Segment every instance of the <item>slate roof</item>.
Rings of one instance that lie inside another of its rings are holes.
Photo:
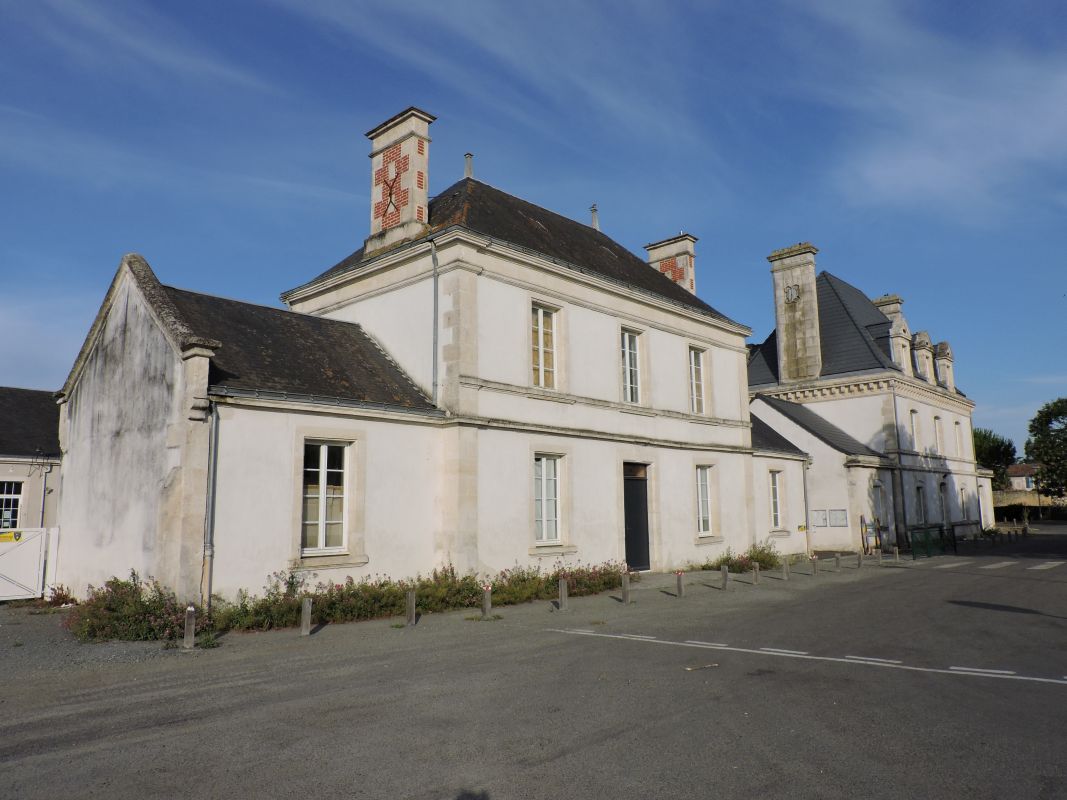
[[[819,274],[816,279],[822,363],[821,377],[868,371],[900,370],[893,362],[889,352],[889,339],[890,321],[858,288],[824,271]],[[748,367],[749,383],[752,387],[778,383],[778,356],[776,332],[772,332],[764,342],[751,348]]]
[[[564,264],[660,297],[733,325],[744,327],[707,304],[600,231],[506,193],[472,178],[464,178],[438,194],[429,203],[429,233],[456,226],[547,256]],[[362,247],[303,286],[309,286],[321,280],[353,270],[363,261],[364,253]]]
[[[865,445],[816,413],[807,406],[764,395],[755,395],[773,409],[831,447],[847,455],[876,457],[881,458],[882,454]]]
[[[216,340],[221,345],[211,359],[209,383],[216,388],[284,393],[291,396],[339,400],[422,411],[435,410],[431,402],[358,324],[322,318],[163,286],[163,290],[185,325],[199,337]]]
[[[749,414],[752,426],[751,432],[753,449],[775,451],[787,453],[794,455],[807,455],[754,414]]]
[[[31,457],[38,454],[57,458],[60,454],[58,433],[59,423],[59,409],[53,392],[18,388],[0,387],[0,456]]]

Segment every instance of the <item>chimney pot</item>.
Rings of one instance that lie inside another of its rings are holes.
[[[597,204],[595,203],[590,206],[591,218],[591,225],[595,230],[599,231],[600,229]]]
[[[464,155],[465,161],[465,165],[464,178],[474,178],[473,167],[473,154],[469,152]]]

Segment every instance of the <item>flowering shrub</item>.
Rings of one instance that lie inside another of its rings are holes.
[[[781,565],[781,556],[777,551],[773,543],[768,542],[761,544],[754,544],[746,551],[742,553],[735,553],[729,548],[716,559],[707,561],[702,564],[696,566],[697,569],[718,571],[725,565],[731,573],[740,573],[752,571],[755,563],[759,564],[761,569],[771,569]]]
[[[87,599],[71,609],[63,624],[81,641],[118,639],[131,640],[156,640],[173,641],[183,635],[186,604],[179,602],[173,592],[164,588],[156,581],[142,581],[136,572],[131,570],[128,581],[113,577],[100,588],[90,587]],[[212,624],[197,610],[197,633],[210,629]]]

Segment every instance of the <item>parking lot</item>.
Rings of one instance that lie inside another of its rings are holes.
[[[470,611],[424,616],[415,627],[394,627],[396,619],[326,627],[307,639],[293,631],[227,635],[218,649],[183,653],[146,643],[77,645],[59,629],[59,616],[0,609],[0,797],[403,797],[436,798],[591,797],[1067,797],[1067,534],[1047,525],[1023,542],[997,547],[967,545],[956,555],[858,568],[852,558],[813,577],[807,564],[793,570],[788,581],[766,572],[755,587],[747,575],[722,592],[717,574],[689,573],[683,598],[674,597],[674,576],[651,576],[634,587],[632,605],[623,607],[618,593],[572,600],[566,614],[545,603],[498,609],[499,621],[472,621]]]

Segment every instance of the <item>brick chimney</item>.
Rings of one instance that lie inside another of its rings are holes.
[[[365,134],[371,141],[371,188],[370,233],[365,243],[365,250],[370,252],[403,240],[419,237],[428,223],[428,175],[429,125],[437,118],[417,108],[410,107]]]
[[[822,365],[818,302],[816,287],[815,256],[819,250],[810,243],[801,243],[772,252],[769,257],[774,287],[779,376],[780,383],[817,379],[820,375]]]
[[[695,294],[695,245],[697,238],[684,232],[674,237],[644,246],[648,254],[648,264],[690,292]]]

